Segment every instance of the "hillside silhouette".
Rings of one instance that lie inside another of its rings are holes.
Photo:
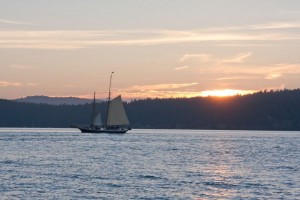
[[[135,100],[125,103],[125,105],[132,128],[148,128],[193,129],[203,129],[254,130],[300,130],[300,88],[295,90],[265,91],[243,96],[222,97],[203,97],[187,98],[153,99]],[[91,120],[91,114],[92,108],[91,104],[77,105],[53,105],[17,102],[8,100],[0,100],[0,127],[68,127],[71,125],[75,125],[89,124]],[[97,109],[100,109],[104,120],[105,116],[106,102],[97,103]]]
[[[31,103],[40,103],[54,105],[64,105],[62,104],[69,105],[80,105],[88,103],[92,103],[93,100],[92,99],[88,99],[72,97],[51,97],[40,95],[36,96],[29,96],[22,98],[16,99],[14,100],[18,102]],[[102,100],[97,100],[97,102],[102,102]]]

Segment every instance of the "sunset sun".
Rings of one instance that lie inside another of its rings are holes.
[[[222,97],[230,96],[241,95],[251,94],[252,93],[256,91],[248,90],[240,90],[228,89],[224,89],[222,90],[210,90],[202,91],[200,94],[200,96],[204,96],[205,97],[209,96]]]

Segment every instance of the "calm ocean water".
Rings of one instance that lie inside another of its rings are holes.
[[[220,131],[162,130],[133,130],[124,135],[94,134],[83,134],[74,129],[17,129],[1,128],[0,133],[0,199],[193,199],[197,200],[204,199],[300,199],[300,132],[243,131]]]

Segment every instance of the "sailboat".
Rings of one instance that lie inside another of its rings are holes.
[[[96,101],[95,94],[94,92],[94,97],[92,107],[93,105],[92,117],[91,124],[88,126],[75,126],[75,128],[79,128],[82,133],[102,133],[123,134],[127,132],[127,131],[131,129],[129,125],[130,124],[122,101],[121,95],[118,96],[111,100],[111,84],[112,76],[113,72],[112,71],[110,78],[109,91],[107,107],[107,115],[106,120],[104,124],[102,124],[102,121],[100,111],[96,113]]]

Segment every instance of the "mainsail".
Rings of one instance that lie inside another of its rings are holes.
[[[129,125],[129,121],[126,114],[121,97],[121,95],[119,95],[119,96],[110,101],[108,111],[107,122],[107,126],[112,126]]]
[[[102,121],[100,111],[99,111],[95,116],[93,120],[93,125],[96,126],[102,126]]]

